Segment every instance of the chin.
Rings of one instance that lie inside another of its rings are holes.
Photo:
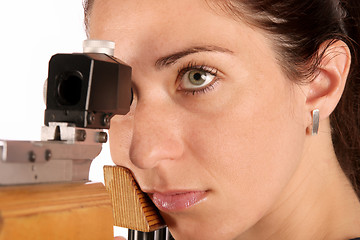
[[[199,224],[197,221],[192,223],[189,221],[185,223],[179,222],[175,223],[171,222],[167,224],[173,236],[176,240],[221,240],[232,240],[236,239],[239,235],[239,231],[234,232],[234,229],[238,230],[237,226],[231,226],[215,219],[215,220],[212,224],[207,223]],[[216,216],[213,217],[216,218]]]

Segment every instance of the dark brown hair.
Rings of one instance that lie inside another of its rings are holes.
[[[265,31],[271,38],[278,56],[279,62],[287,76],[294,81],[310,80],[316,73],[325,51],[319,53],[320,46],[327,41],[327,48],[336,40],[342,40],[349,46],[352,56],[351,68],[343,95],[339,103],[330,118],[333,145],[338,159],[342,168],[360,197],[360,75],[358,57],[360,37],[360,0],[226,0],[207,0],[208,6],[215,6],[223,10],[228,14],[241,19]],[[85,25],[89,26],[89,15],[94,0],[84,1],[85,14]]]

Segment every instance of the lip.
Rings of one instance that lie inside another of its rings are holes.
[[[148,195],[159,210],[167,212],[173,212],[185,210],[195,205],[196,205],[206,199],[207,195],[207,191],[179,191],[181,192],[176,192],[162,193],[158,192],[150,193]]]

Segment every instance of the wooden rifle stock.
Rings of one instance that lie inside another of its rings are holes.
[[[164,228],[165,224],[157,209],[147,195],[141,191],[130,170],[117,166],[104,166],[104,173],[106,189],[102,183],[61,183],[0,186],[0,240],[26,239],[31,240],[74,240],[108,240],[113,239],[113,225],[131,229],[128,237],[135,240],[152,235],[151,239],[172,239]],[[143,237],[129,237],[132,233]],[[156,234],[164,236],[156,238]],[[157,232],[152,231],[163,229]]]
[[[55,184],[45,184],[14,186],[6,186],[0,187],[0,240],[13,240],[17,239],[38,240],[73,240],[108,240],[113,239],[113,222],[111,201],[105,187],[100,183],[59,183]]]

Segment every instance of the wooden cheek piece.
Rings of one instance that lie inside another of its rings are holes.
[[[113,208],[114,225],[117,226],[145,232],[149,232],[157,230],[166,226],[164,221],[159,213],[158,209],[154,205],[148,196],[143,192],[141,190],[134,178],[132,172],[126,168],[118,166],[104,166],[104,173],[105,185],[110,195]]]

